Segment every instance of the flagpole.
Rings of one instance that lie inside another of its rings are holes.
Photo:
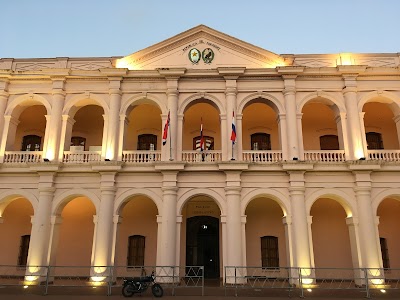
[[[231,160],[235,160],[234,157],[234,142],[232,142],[232,156]]]

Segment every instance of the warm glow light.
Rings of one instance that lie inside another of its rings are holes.
[[[108,159],[112,160],[114,158],[113,155],[114,154],[112,150],[110,149],[108,150],[107,150],[105,158]]]
[[[382,285],[384,284],[384,280],[382,279],[371,279],[371,283],[374,285]]]
[[[103,281],[107,278],[104,276],[92,276],[91,278],[94,283],[98,283]]]
[[[40,277],[38,276],[27,276],[26,275],[25,280],[30,282],[35,281]]]
[[[386,293],[386,290],[382,289],[379,291],[382,293]]]
[[[46,152],[46,155],[43,156],[47,158],[51,161],[54,160],[55,156],[54,151],[54,149],[48,148]]]
[[[312,292],[312,289],[310,288],[307,289],[308,292]]]
[[[28,288],[28,285],[24,285],[23,288],[26,289]]]
[[[139,69],[136,65],[131,62],[131,60],[126,57],[119,59],[116,60],[116,68],[125,68],[131,70],[135,70]]]
[[[355,63],[354,59],[351,54],[352,53],[341,53],[338,59],[337,60],[337,65],[355,65]]]
[[[308,285],[313,283],[313,279],[311,278],[302,278],[301,281],[302,284]]]

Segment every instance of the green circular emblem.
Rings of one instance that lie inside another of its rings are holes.
[[[214,53],[212,49],[211,48],[207,48],[203,50],[202,55],[203,60],[206,64],[210,64],[214,58]]]
[[[195,48],[192,48],[188,53],[189,59],[193,64],[197,64],[200,60],[201,56],[201,54],[199,50]]]

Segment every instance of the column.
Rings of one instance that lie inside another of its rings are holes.
[[[399,148],[400,150],[400,114],[399,114],[394,117],[393,118],[394,121],[396,125],[397,133]],[[1,129],[1,125],[0,123],[0,127]]]
[[[359,226],[359,238],[363,268],[372,268],[368,274],[370,279],[375,277],[382,278],[383,276],[383,269],[380,250],[379,243],[376,239],[378,235],[377,232],[376,219],[374,215],[371,203],[371,180],[369,171],[355,171],[356,186],[355,191],[357,202]],[[381,283],[379,279],[373,279],[370,281],[374,284],[378,284],[383,283],[383,279]]]
[[[305,192],[304,171],[289,171],[290,179],[290,185],[289,189],[291,205],[292,226],[293,248],[293,267],[301,268],[301,274],[302,278],[300,284],[310,284],[314,281],[313,277],[311,255],[308,226],[308,221],[305,203]]]
[[[226,115],[220,114],[221,132],[221,143],[222,159],[223,161],[230,160],[231,158],[230,156],[228,159],[228,152],[226,140],[229,139],[227,135],[227,125],[226,121],[227,119]]]
[[[4,125],[4,121],[5,121],[3,116],[5,115],[5,111],[7,104],[9,95],[7,91],[8,83],[8,81],[0,81],[0,134],[4,133],[3,132]],[[1,142],[4,136],[0,136],[0,144]]]
[[[177,140],[176,153],[176,157],[177,161],[182,161],[183,142],[183,122],[184,116],[185,115],[181,114],[177,116],[178,120],[177,129]]]
[[[177,145],[178,123],[178,97],[179,93],[177,89],[177,80],[173,80],[173,83],[169,79],[168,83],[170,87],[167,92],[168,104],[168,109],[170,113],[170,125],[167,142],[164,147],[168,147],[167,151],[168,155],[167,156],[167,160],[171,159],[174,160],[179,160],[177,157]],[[162,123],[164,128],[165,122]],[[169,152],[171,148],[171,153]]]
[[[232,131],[232,121],[237,118],[233,116],[233,112],[236,111],[237,92],[236,85],[236,80],[226,80],[226,84],[227,86],[225,91],[226,101],[226,126],[227,130],[226,135],[227,139],[222,141],[222,143],[226,143],[228,160],[233,159],[237,159],[238,155],[237,154],[237,146],[232,147],[232,142],[230,139]]]
[[[242,121],[243,115],[241,114],[235,114],[236,118],[236,142],[235,149],[236,147],[237,159],[238,161],[242,161],[243,159],[243,140]]]
[[[63,161],[64,151],[69,151],[71,142],[72,132],[73,126],[75,122],[74,118],[73,120],[69,115],[62,115],[62,120],[60,144],[59,150],[58,159],[61,163]]]
[[[284,80],[285,88],[283,92],[285,99],[286,117],[287,129],[288,151],[288,160],[292,160],[294,158],[299,158],[299,149],[298,134],[297,123],[296,100],[296,96],[295,81],[296,75],[283,75]]]
[[[41,282],[46,280],[47,269],[46,267],[42,268],[39,266],[47,266],[49,262],[48,257],[50,248],[49,246],[51,227],[51,209],[55,188],[51,187],[54,174],[41,176],[39,186],[39,202],[33,218],[27,264],[26,275],[25,280],[28,282]],[[45,187],[43,182],[46,178],[50,179],[49,186]]]
[[[357,94],[357,87],[356,76],[352,75],[344,76],[345,86],[343,90],[344,99],[347,112],[347,125],[348,135],[349,149],[345,149],[349,154],[350,160],[356,160],[366,155],[363,148],[363,140],[364,138],[361,133],[360,118],[358,109]]]
[[[277,118],[277,119],[279,130],[280,143],[282,154],[282,160],[289,160],[288,145],[288,140],[287,136],[288,132],[287,133],[286,118],[286,114],[279,114]]]
[[[165,186],[162,188],[163,194],[162,217],[160,245],[157,245],[157,253],[161,252],[160,258],[161,262],[161,266],[166,267],[161,270],[161,274],[168,277],[163,278],[163,282],[170,282],[173,280],[172,275],[175,273],[174,268],[176,265],[176,245],[177,223],[177,216],[176,212],[177,206],[177,187],[173,186]]]
[[[45,144],[43,157],[52,160],[58,160],[59,156],[61,136],[62,130],[63,129],[62,122],[62,111],[64,106],[65,92],[61,89],[57,89],[53,91],[52,102],[52,106],[50,118],[49,122],[46,123],[46,128],[48,124],[49,126],[46,131],[47,134],[45,140],[47,139],[47,143]]]
[[[15,138],[17,127],[20,122],[20,121],[12,116],[8,115],[9,116],[4,116],[4,123],[3,132],[0,149],[0,162],[4,161],[5,152],[6,150],[13,149]]]
[[[123,160],[123,152],[125,145],[125,132],[127,131],[127,127],[129,123],[129,121],[125,114],[121,114],[119,117],[120,124],[119,125],[119,133],[117,157],[118,162]]]
[[[352,260],[354,271],[354,277],[356,281],[355,284],[360,285],[365,284],[365,280],[361,280],[361,278],[364,278],[364,274],[360,268],[362,268],[362,262],[360,245],[359,234],[359,222],[357,217],[346,217],[346,223],[348,227],[350,242]]]
[[[107,280],[107,276],[109,276],[109,268],[105,267],[112,265],[112,255],[114,246],[113,241],[114,216],[113,213],[116,187],[115,189],[115,180],[116,172],[103,172],[101,175],[101,200],[99,210],[97,213],[97,223],[95,227],[92,265],[93,269],[91,273],[92,279],[95,282]]]
[[[295,267],[293,260],[294,251],[293,247],[292,226],[292,217],[289,215],[282,217],[282,222],[284,226],[285,232],[285,237],[286,253],[288,265],[290,267]],[[290,272],[290,284],[295,285],[293,284],[298,284],[298,279],[299,275],[297,269],[291,269]]]
[[[118,144],[119,132],[119,127],[120,119],[119,115],[121,102],[121,92],[119,88],[120,84],[120,80],[111,80],[110,83],[110,88],[109,92],[110,96],[110,108],[108,120],[108,124],[107,137],[105,159],[116,160],[119,154],[118,151],[119,142]]]
[[[241,194],[240,196],[241,188],[237,187],[230,186],[225,188],[225,193],[227,206],[226,225],[226,250],[227,260],[223,266],[236,267],[243,267],[243,249],[242,230],[241,205]],[[243,269],[238,269],[237,272],[238,278],[236,278],[236,283],[242,279],[246,275],[243,273]],[[226,277],[227,283],[235,283],[235,278],[233,277]]]
[[[297,121],[296,119],[297,125],[298,144],[299,150],[299,158],[300,160],[304,160],[304,145],[302,129],[302,118],[303,114],[301,113],[296,115],[297,117]]]

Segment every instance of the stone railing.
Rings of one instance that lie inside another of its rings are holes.
[[[6,151],[4,157],[4,163],[34,163],[41,162],[43,153],[42,151]]]
[[[346,161],[345,154],[344,150],[318,150],[314,151],[304,151],[304,160],[307,161],[313,161],[332,162],[342,162]]]
[[[368,150],[368,159],[373,160],[396,161],[400,161],[400,150]]]
[[[213,162],[222,161],[222,152],[218,150],[209,150],[207,151],[202,152],[196,151],[183,151],[182,154],[182,161],[191,162]]]
[[[64,163],[85,163],[92,162],[101,161],[101,151],[64,151],[63,160]]]
[[[122,156],[122,161],[129,163],[148,163],[156,161],[161,161],[161,151],[125,151],[124,149]]]
[[[252,150],[250,151],[246,150],[248,151],[243,151],[243,161],[250,162],[271,162],[282,161],[282,151],[273,151],[269,150],[263,151]]]

